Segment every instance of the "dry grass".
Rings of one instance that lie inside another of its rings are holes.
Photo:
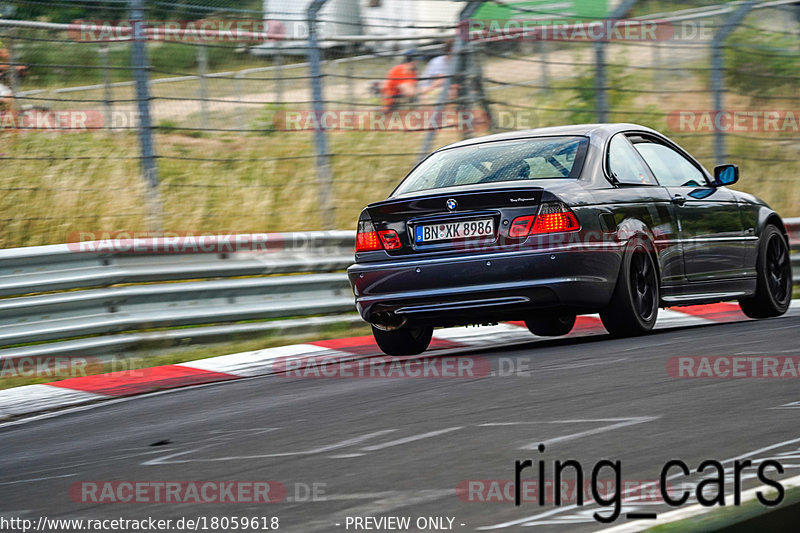
[[[251,132],[201,132],[170,129],[198,127],[197,102],[155,100],[155,122],[163,127],[156,136],[164,231],[249,232],[322,229],[322,222],[312,134],[305,132],[262,134]],[[22,133],[0,132],[0,207],[3,213],[0,248],[64,242],[74,232],[129,230],[138,231],[148,229],[146,192],[139,174],[137,136],[132,132],[51,133],[33,132]],[[331,132],[328,136],[332,156],[333,198],[336,228],[353,228],[359,211],[367,203],[384,198],[415,163],[425,134],[416,132]],[[742,181],[735,188],[758,195],[785,216],[800,216],[800,144],[794,131],[781,137],[768,134],[728,135],[729,160],[742,166]],[[610,120],[641,123],[671,134],[709,168],[714,166],[711,134],[687,135],[667,130],[666,112],[683,109],[710,109],[709,96],[682,92],[704,89],[708,80],[685,72],[660,81],[658,88],[673,93],[658,95],[639,92],[617,106]],[[575,86],[578,79],[563,73],[549,94],[525,87],[488,85],[491,100],[513,103],[513,107],[494,106],[494,110],[526,115],[525,127],[563,124],[577,121]],[[248,80],[242,82],[243,102],[223,102],[210,106],[208,120],[213,128],[250,129],[269,122],[275,106],[252,103],[272,99],[275,88],[270,81]],[[183,84],[155,85],[158,96],[193,98],[197,91],[196,81]],[[499,59],[486,68],[497,78],[520,76],[519,69],[539,67]],[[310,98],[304,81],[286,82],[284,97],[297,102]],[[338,78],[329,78],[325,97],[340,99],[351,89]],[[627,87],[654,87],[652,74],[635,74],[626,80]],[[210,81],[210,95],[231,97],[230,80]],[[740,96],[728,95],[728,107],[769,109]],[[461,138],[457,132],[445,131],[436,135],[435,147]],[[368,102],[363,79],[354,89],[359,102]],[[131,97],[129,87],[116,90],[114,97]],[[101,98],[101,92],[81,94],[81,98]],[[798,108],[800,102],[785,101],[781,107]],[[357,65],[356,74],[368,73],[368,65]],[[289,67],[286,75],[298,74],[303,68]]]
[[[273,160],[313,154],[311,136],[306,133],[266,136],[229,133],[197,138],[179,134],[157,135],[161,186],[159,191],[163,207],[163,229],[170,231],[205,232],[250,232],[322,229],[314,158]],[[65,242],[71,233],[99,231],[143,231],[147,229],[147,199],[136,159],[138,141],[133,133],[4,133],[1,157],[33,157],[37,160],[7,160],[2,163],[0,208],[4,214],[0,238],[2,248]],[[422,134],[389,132],[331,133],[331,152],[345,155],[332,158],[333,196],[337,228],[353,228],[359,211],[366,203],[385,197],[416,161],[415,155],[384,156],[380,153],[417,153],[422,141]],[[456,138],[443,132],[438,140],[440,144]]]

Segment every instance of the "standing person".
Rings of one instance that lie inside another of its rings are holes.
[[[444,87],[448,76],[452,75],[452,57],[453,41],[449,40],[445,42],[442,54],[431,59],[428,63],[421,77],[421,94],[425,94]],[[457,91],[457,86],[451,82],[450,98],[454,97]]]
[[[0,82],[0,111],[4,111],[11,108],[13,103],[13,93],[10,88]]]
[[[383,86],[382,91],[384,98],[384,111],[390,111],[396,109],[403,100],[410,102],[416,98],[417,94],[417,63],[418,59],[415,50],[409,50],[404,55],[404,62],[394,66],[389,71]]]
[[[11,55],[9,50],[3,47],[2,41],[0,41],[0,110],[11,108],[13,103],[13,92],[11,86],[12,71],[11,60]],[[13,68],[16,76],[21,77],[26,73],[27,67],[20,65],[15,65]]]
[[[4,111],[12,107],[13,101],[13,93],[10,88],[3,83],[5,80],[5,74],[9,67],[8,63],[10,55],[4,47],[2,41],[0,41],[0,111]]]

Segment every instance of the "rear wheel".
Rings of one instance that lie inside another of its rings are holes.
[[[766,226],[760,241],[757,260],[757,286],[755,295],[750,298],[739,300],[741,309],[749,318],[767,318],[783,315],[787,310],[791,301],[792,285],[792,274],[789,248],[785,238],[778,228],[772,225]]]
[[[609,306],[599,314],[606,329],[614,336],[629,336],[643,334],[652,330],[657,318],[659,306],[659,285],[657,272],[652,255],[644,242],[638,239],[629,245],[624,256],[613,295]]]
[[[574,327],[576,320],[576,315],[569,313],[563,313],[548,317],[537,317],[526,319],[525,324],[532,333],[538,336],[562,336],[568,334]]]
[[[375,340],[379,347],[385,354],[394,356],[409,355],[416,355],[425,351],[429,346],[432,336],[433,328],[428,326],[415,326],[411,327],[405,326],[395,330],[389,331],[381,330],[373,326],[372,329]]]

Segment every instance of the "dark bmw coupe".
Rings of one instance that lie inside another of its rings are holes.
[[[437,150],[420,162],[386,200],[366,206],[358,219],[356,263],[347,270],[361,316],[372,325],[377,344],[387,355],[419,354],[429,346],[433,328],[523,319],[533,334],[545,336],[565,335],[572,329],[577,315],[599,312],[606,330],[617,336],[641,334],[653,329],[660,307],[738,300],[744,313],[756,319],[784,314],[790,304],[792,284],[788,238],[781,218],[757,197],[726,188],[739,180],[737,165],[716,166],[712,175],[681,147],[656,131],[633,124],[603,124],[546,128],[493,135],[459,142]]]

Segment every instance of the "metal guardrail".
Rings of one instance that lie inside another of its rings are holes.
[[[352,264],[355,234],[348,231],[232,235],[220,236],[204,240],[200,237],[194,238],[198,248],[193,247],[189,237],[170,237],[162,239],[117,239],[0,250],[0,296],[14,296],[49,291],[110,286],[115,284],[225,277],[311,272],[329,272],[343,269]],[[173,253],[179,246],[187,253]],[[202,251],[201,246],[207,246],[207,251]]]
[[[354,234],[348,231],[318,232],[223,236],[202,241],[206,248],[186,247],[189,238],[172,239],[183,247],[179,254],[162,239],[111,240],[0,250],[0,296],[7,296],[0,300],[0,347],[47,341],[63,342],[1,349],[0,358],[49,354],[81,353],[127,347],[140,341],[199,338],[304,326],[294,321],[262,322],[271,319],[354,312],[353,297],[346,277],[339,273],[353,262]],[[323,325],[341,319],[336,318],[315,321]],[[189,328],[185,326],[214,325],[209,327]],[[357,317],[347,316],[344,321],[354,321]],[[91,335],[106,336],[75,339]]]
[[[0,340],[0,359],[51,355],[108,354],[143,343],[184,341],[188,339],[230,338],[233,334],[272,331],[303,331],[333,323],[359,323],[361,318],[351,312],[355,309],[348,281],[341,272],[353,262],[354,233],[346,231],[227,236],[234,243],[228,252],[223,238],[209,251],[166,253],[164,239],[146,239],[135,250],[105,245],[119,241],[100,241],[0,250],[0,297]],[[795,283],[800,285],[800,218],[785,220],[793,247],[792,261]]]
[[[784,219],[784,223],[786,227],[792,247],[792,254],[791,258],[793,270],[793,279],[795,286],[800,285],[800,217],[798,218]]]

